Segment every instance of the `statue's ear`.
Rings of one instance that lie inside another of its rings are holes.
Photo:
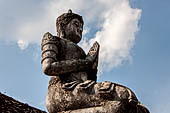
[[[65,38],[65,31],[63,29],[60,33],[60,37],[63,38]]]
[[[65,32],[63,24],[61,23],[59,26],[57,32],[58,30],[58,34],[60,38],[64,38],[65,36]]]

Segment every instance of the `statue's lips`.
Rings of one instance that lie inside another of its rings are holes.
[[[82,33],[76,33],[76,37],[75,40],[77,40],[79,42],[80,41],[82,37]]]
[[[77,36],[75,40],[77,44],[79,41],[80,43],[81,37],[81,36]]]
[[[82,34],[79,34],[78,37],[80,40],[82,36]]]

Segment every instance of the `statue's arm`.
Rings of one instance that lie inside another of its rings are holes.
[[[43,72],[47,75],[54,76],[63,74],[68,73],[80,71],[84,71],[90,69],[92,65],[92,58],[90,57],[85,58],[87,59],[75,59],[60,61],[58,60],[59,54],[59,50],[58,50],[60,47],[59,41],[57,40],[58,38],[53,36],[49,33],[46,33],[43,38],[42,43],[42,64]]]

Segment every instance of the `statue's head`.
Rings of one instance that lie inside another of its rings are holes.
[[[71,12],[73,11],[69,10],[68,13],[65,13],[58,17],[56,21],[56,26],[57,32],[59,36],[59,37],[64,38],[70,40],[75,43],[78,43],[81,39],[82,38],[83,26],[84,22],[83,21],[82,16],[81,16],[77,14]]]

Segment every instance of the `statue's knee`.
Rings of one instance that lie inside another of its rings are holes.
[[[100,92],[105,91],[105,92],[108,91],[112,91],[114,87],[114,84],[112,82],[106,81],[104,82],[102,82],[100,86],[99,91],[102,91]]]

